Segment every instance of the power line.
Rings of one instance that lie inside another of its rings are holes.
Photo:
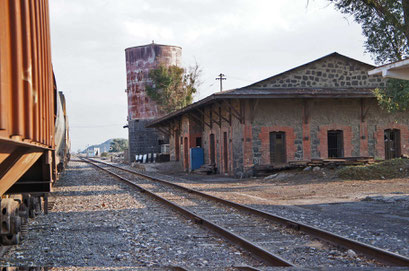
[[[107,125],[86,125],[80,126],[82,125],[75,126],[77,125],[70,125],[70,128],[97,128],[110,127],[123,126],[120,124],[111,124]]]

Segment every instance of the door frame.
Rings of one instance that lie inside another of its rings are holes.
[[[401,133],[400,129],[385,129],[384,132],[384,142],[385,156],[385,160],[388,160],[400,157],[401,155]],[[394,150],[393,152],[389,151],[388,150],[387,141],[386,143],[387,137],[387,132],[390,139],[390,135],[393,134],[394,136],[394,140],[387,139],[393,142],[393,146]]]
[[[344,149],[345,148],[344,143],[344,131],[340,129],[332,129],[327,131],[327,148],[328,158],[337,158],[344,157],[345,152]],[[336,134],[337,140],[337,145],[336,152],[337,152],[336,156],[332,157],[330,157],[330,151],[329,136],[330,132],[332,134]]]
[[[269,142],[270,160],[270,164],[286,164],[287,162],[287,151],[286,132],[282,131],[274,131],[269,133]],[[282,135],[282,151],[280,156],[281,156],[283,161],[274,161],[276,157],[275,153],[273,156],[273,151],[276,152],[276,148],[277,144],[275,142],[276,142],[276,138],[278,134]],[[274,140],[274,148],[272,143],[273,135],[275,136]]]

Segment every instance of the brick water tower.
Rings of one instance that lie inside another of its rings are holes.
[[[135,160],[135,154],[141,154],[156,153],[160,152],[160,143],[169,140],[154,129],[144,127],[148,122],[163,115],[161,108],[148,96],[145,89],[145,85],[149,80],[149,74],[150,70],[162,65],[168,66],[173,65],[181,66],[181,57],[182,51],[181,47],[165,45],[161,45],[153,43],[148,45],[138,46],[125,49],[126,59],[127,82],[128,110],[128,120],[129,152],[129,158],[131,162]]]

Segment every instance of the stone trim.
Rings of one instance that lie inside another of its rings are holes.
[[[369,156],[369,151],[368,146],[369,148],[368,139],[368,126],[366,122],[361,122],[360,125],[360,156]]]
[[[249,168],[253,166],[253,153],[252,130],[252,126],[250,125],[243,125],[243,139],[242,137],[243,143],[243,164],[244,168]]]

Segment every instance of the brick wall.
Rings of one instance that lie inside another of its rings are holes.
[[[255,103],[245,102],[245,120],[242,124],[236,117],[232,118],[231,125],[223,120],[220,128],[218,124],[213,123],[211,128],[204,124],[203,130],[198,130],[197,123],[185,116],[182,121],[181,136],[189,138],[190,147],[194,147],[196,136],[201,136],[205,157],[205,163],[209,163],[210,149],[209,138],[211,133],[215,135],[216,165],[220,173],[225,172],[223,160],[223,133],[228,132],[228,170],[229,175],[243,176],[255,165],[270,165],[270,141],[269,136],[270,132],[286,132],[286,147],[287,161],[298,160],[309,160],[313,158],[328,158],[328,141],[327,134],[329,130],[343,130],[344,156],[348,157],[355,156],[374,156],[378,158],[384,158],[383,130],[388,129],[399,129],[401,133],[402,154],[409,154],[409,119],[406,113],[389,114],[381,110],[377,104],[376,99],[365,99],[365,104],[368,109],[366,115],[363,119],[361,113],[362,100],[358,99],[310,99],[308,117],[305,119],[304,99],[262,99],[251,113],[250,106]],[[209,122],[209,116],[210,108],[205,108],[205,121]],[[236,99],[232,103],[239,112],[239,103]],[[181,159],[183,156],[183,146],[180,147]],[[195,124],[196,128],[192,129]]]
[[[351,157],[352,155],[352,137],[353,135],[351,126],[347,126],[336,124],[332,124],[330,125],[323,125],[318,127],[319,131],[318,132],[318,138],[319,142],[320,142],[318,147],[319,153],[319,157],[322,158],[328,158],[328,131],[333,130],[339,130],[343,131],[344,157]]]
[[[408,125],[399,124],[395,123],[389,123],[388,125],[384,126],[380,126],[380,125],[376,127],[374,135],[376,143],[375,151],[376,157],[381,159],[385,159],[385,152],[384,135],[384,131],[387,129],[398,129],[400,130],[401,152],[402,155],[409,155],[409,132]]]
[[[285,132],[285,136],[286,150],[287,161],[291,161],[295,160],[296,147],[295,140],[294,128],[290,127],[278,126],[272,126],[268,127],[262,127],[260,132],[259,137],[261,141],[261,159],[259,164],[266,165],[270,164],[270,132]]]
[[[344,155],[353,156],[360,156],[361,142],[360,138],[361,122],[361,104],[360,99],[311,99],[310,118],[310,126],[311,148],[311,158],[328,158],[327,147],[327,131],[337,127],[344,131],[344,145],[348,144],[348,150],[344,149]],[[350,143],[347,143],[346,136],[350,136]]]

